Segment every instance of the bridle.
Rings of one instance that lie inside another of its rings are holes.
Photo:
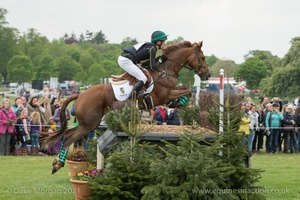
[[[189,63],[193,63],[196,58],[198,61],[198,69],[195,69],[189,66],[189,64],[184,64],[186,63],[181,64],[175,60],[173,60],[168,58],[166,59],[172,62],[177,63],[175,64],[181,68],[183,67],[191,71],[192,71],[200,77],[205,77],[210,72],[208,71],[204,73],[201,72],[201,69],[203,66],[201,63],[200,53],[195,48],[195,51],[194,51],[196,55],[192,61]],[[179,76],[178,74],[177,78]],[[166,66],[165,67],[166,69]]]

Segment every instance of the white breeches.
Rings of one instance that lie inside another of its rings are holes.
[[[118,57],[118,62],[119,66],[131,75],[138,79],[138,80],[142,80],[144,83],[145,84],[147,80],[147,78],[144,74],[139,68],[139,67],[134,64],[131,60],[125,57],[121,56]]]

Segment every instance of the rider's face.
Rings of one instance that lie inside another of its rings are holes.
[[[158,41],[156,44],[159,50],[160,49],[164,49],[166,45],[165,42],[166,41]]]

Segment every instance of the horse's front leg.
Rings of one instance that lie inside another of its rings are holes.
[[[168,100],[169,102],[183,96],[191,97],[191,92],[188,86],[183,86],[185,85],[177,87],[175,89],[170,91],[170,93],[168,97]]]

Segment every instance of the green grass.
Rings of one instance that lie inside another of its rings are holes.
[[[54,156],[39,156],[35,157],[31,156],[1,156],[0,163],[1,168],[0,179],[0,199],[27,200],[44,199],[42,200],[58,199],[65,200],[74,199],[71,183],[69,181],[67,165],[55,174],[51,176],[51,164]],[[279,200],[283,199],[292,200],[296,200],[300,199],[300,191],[299,182],[300,178],[299,174],[300,158],[300,154],[277,154],[273,155],[265,154],[255,154],[252,158],[252,167],[255,168],[264,170],[264,171],[258,185],[264,187],[266,190],[261,190],[269,200]]]
[[[252,160],[252,167],[255,168],[264,170],[265,171],[261,174],[262,176],[258,184],[266,189],[261,191],[264,192],[267,199],[272,200],[279,200],[283,199],[292,200],[296,200],[300,199],[300,189],[299,185],[300,181],[300,176],[299,174],[300,170],[299,165],[300,167],[300,154],[279,154],[257,154],[253,155]]]
[[[50,200],[56,199],[65,200],[69,200],[74,199],[74,193],[73,195],[72,185],[69,180],[68,171],[67,166],[66,166],[56,173],[52,175],[51,172],[51,166],[54,156],[1,156],[0,164],[1,168],[0,179],[0,199],[13,200],[33,200],[37,199]]]

